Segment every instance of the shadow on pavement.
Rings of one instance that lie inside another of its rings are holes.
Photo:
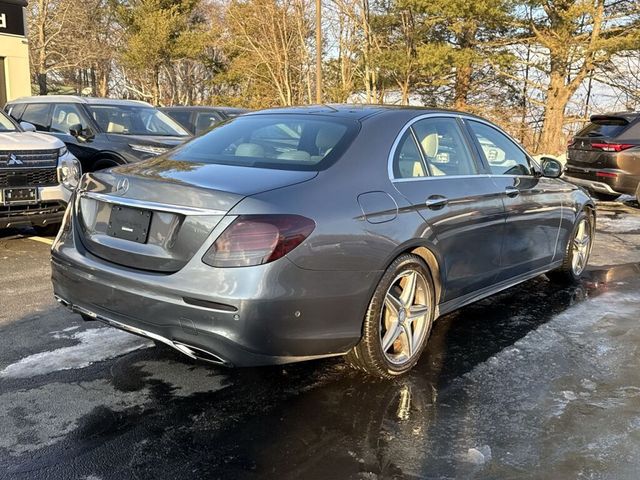
[[[480,467],[472,461],[460,461],[456,441],[466,436],[464,418],[473,418],[475,406],[458,383],[462,376],[574,305],[640,279],[640,265],[634,264],[589,271],[581,285],[559,289],[542,276],[441,318],[434,327],[429,346],[418,366],[408,375],[393,381],[375,381],[349,369],[338,359],[276,367],[230,370],[190,362],[169,349],[155,348],[137,351],[95,368],[121,394],[147,389],[150,399],[130,408],[116,409],[97,404],[65,439],[34,453],[0,459],[15,478],[67,478],[70,471],[78,475],[96,475],[102,479],[133,477],[141,479],[176,478],[290,479],[407,478],[408,472],[422,472],[427,476],[439,477],[446,472],[453,476],[471,477]],[[169,379],[174,373],[152,376],[139,366],[145,362],[160,362],[176,367],[183,381],[202,382],[213,376],[222,383],[214,392],[203,391],[186,396],[177,395]],[[519,471],[500,471],[500,475],[518,475]]]

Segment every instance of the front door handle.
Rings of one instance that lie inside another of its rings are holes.
[[[505,193],[508,197],[513,198],[517,197],[518,196],[520,192],[519,189],[516,188],[511,186],[509,186],[505,188]]]
[[[428,197],[425,203],[428,209],[437,210],[442,208],[448,204],[448,200],[446,197],[439,195],[433,195]]]

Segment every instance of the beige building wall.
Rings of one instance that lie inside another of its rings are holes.
[[[24,37],[11,35],[0,34],[0,58],[4,57],[4,68],[7,96],[7,100],[11,100],[18,97],[31,95],[30,74],[28,45],[27,41]]]

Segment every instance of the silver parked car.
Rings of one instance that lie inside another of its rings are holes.
[[[456,112],[374,106],[329,106],[270,110],[241,116],[156,159],[84,175],[52,251],[54,293],[60,302],[85,316],[169,345],[191,357],[236,366],[284,363],[345,354],[351,364],[376,376],[389,377],[409,371],[424,350],[434,320],[441,315],[543,273],[557,280],[577,281],[587,265],[595,224],[595,208],[588,194],[558,178],[563,170],[556,160],[545,159],[539,167],[523,149],[498,128],[481,118]]]

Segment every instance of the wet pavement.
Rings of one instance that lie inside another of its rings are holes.
[[[0,234],[0,275],[13,280],[0,282],[0,478],[14,479],[298,479],[461,478],[586,478],[637,479],[640,467],[640,210],[626,204],[601,204],[599,230],[591,268],[581,285],[560,289],[542,276],[446,316],[437,321],[427,350],[414,372],[394,381],[375,381],[349,369],[339,358],[280,367],[227,370],[191,361],[167,348],[159,348],[139,338],[81,319],[53,303],[48,282],[48,245],[28,238],[28,231]]]

